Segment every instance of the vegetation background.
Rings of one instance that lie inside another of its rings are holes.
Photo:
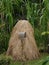
[[[48,43],[49,45],[49,40],[48,42],[49,38],[49,0],[0,0],[0,53],[1,55],[4,51],[5,53],[8,47],[8,44],[10,36],[10,34],[12,30],[12,29],[17,22],[17,21],[21,19],[25,19],[29,21],[34,29],[34,33],[36,41],[37,44],[40,49],[43,45],[44,50],[46,47]]]

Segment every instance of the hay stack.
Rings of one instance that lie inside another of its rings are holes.
[[[19,21],[15,26],[13,29],[12,34],[11,32],[11,37],[9,42],[9,46],[7,51],[7,55],[11,55],[15,60],[30,60],[35,59],[39,57],[39,52],[37,48],[36,43],[34,37],[34,31],[32,27],[28,21],[26,20],[19,20]],[[22,45],[21,38],[20,40],[18,33],[20,32],[26,32],[26,38],[23,39],[23,51],[22,49]]]

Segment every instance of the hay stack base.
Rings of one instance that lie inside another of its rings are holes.
[[[13,29],[12,34],[11,32],[11,37],[9,41],[9,46],[7,51],[7,55],[11,55],[14,59],[15,60],[28,60],[37,59],[39,56],[39,52],[34,38],[34,31],[30,23],[26,20],[19,20],[18,22]],[[19,34],[18,33],[21,32],[26,32],[26,38],[23,39],[23,49],[22,46],[22,42],[20,38],[19,39]]]

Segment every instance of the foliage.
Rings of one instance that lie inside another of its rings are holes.
[[[8,47],[9,37],[10,35],[7,33],[3,31],[1,31],[0,34],[0,54],[6,51]]]
[[[7,51],[8,44],[9,39],[10,35],[11,32],[13,27],[17,22],[19,19],[25,19],[29,20],[29,21],[34,29],[35,35],[34,33],[35,36],[35,40],[36,38],[37,45],[41,45],[39,44],[42,43],[46,44],[45,41],[46,39],[47,41],[47,37],[45,36],[44,40],[43,37],[41,35],[42,32],[47,31],[49,30],[48,28],[49,28],[48,26],[49,22],[49,0],[0,0],[0,45],[3,46],[1,47],[5,49],[5,47],[6,47],[6,48]],[[5,46],[4,45],[4,44],[7,45],[7,46]],[[5,23],[5,25],[1,25],[4,24]]]
[[[10,65],[11,63],[12,61],[13,63],[13,59],[9,56],[8,56],[1,54],[0,57],[0,65]]]
[[[49,0],[0,0],[0,54],[6,51],[8,47],[8,44],[10,36],[12,29],[17,22],[18,20],[23,19],[27,19],[31,24],[34,29],[34,35],[38,46],[40,47],[40,45],[44,45],[46,47],[49,42],[49,41],[46,40],[49,40],[49,36],[48,38],[49,34],[49,31],[48,33],[49,29]],[[22,65],[22,63],[17,61],[18,62],[12,62],[14,61],[10,58],[12,57],[8,57],[4,55],[0,55],[0,65]],[[44,58],[37,60],[36,60],[29,62],[28,60],[27,64],[30,65],[49,65],[49,57],[44,57]]]

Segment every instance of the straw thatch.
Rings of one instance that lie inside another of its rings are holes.
[[[34,31],[30,23],[26,20],[19,20],[18,22],[13,29],[12,34],[11,32],[11,37],[9,42],[9,46],[7,51],[7,55],[11,55],[15,60],[30,60],[35,59],[39,57],[39,51],[38,51],[36,43],[34,37]],[[19,39],[19,34],[18,33],[20,32],[26,32],[26,38],[22,39],[24,40],[22,42],[20,38]],[[22,48],[22,44],[23,42],[23,46]]]

